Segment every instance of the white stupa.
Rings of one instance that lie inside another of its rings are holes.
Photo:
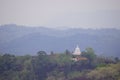
[[[81,55],[81,52],[79,46],[77,44],[77,48],[76,46],[74,53],[73,51],[73,55]]]

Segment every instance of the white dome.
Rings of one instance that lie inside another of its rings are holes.
[[[72,54],[75,55],[81,55],[81,52],[79,47],[77,46],[75,49],[74,53]]]

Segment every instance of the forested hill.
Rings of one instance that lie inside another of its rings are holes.
[[[9,54],[6,54],[0,55],[0,80],[120,80],[120,60],[118,57],[110,58],[109,56],[109,58],[102,56],[102,57],[95,54],[93,49],[91,48],[86,48],[85,51],[82,52],[81,55],[73,55],[69,52],[67,51],[64,53],[58,54],[54,53],[49,55],[44,51],[39,51],[35,56],[27,55],[21,56],[17,56]],[[74,59],[78,58],[77,59],[77,60]],[[82,59],[85,58],[87,59]]]
[[[46,51],[47,52],[53,51],[56,52],[64,52],[66,48],[67,49],[71,51],[73,51],[77,44],[81,49],[82,52],[86,47],[90,47],[94,48],[94,49],[97,54],[113,56],[120,56],[120,39],[119,34],[120,36],[120,30],[116,29],[80,29],[76,28],[64,29],[56,29],[41,27],[29,27],[17,25],[13,25],[13,24],[11,25],[6,25],[0,26],[0,53],[9,53],[21,55],[26,54],[34,54],[39,51],[42,50]]]

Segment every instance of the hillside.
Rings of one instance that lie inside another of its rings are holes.
[[[99,55],[104,54],[104,55],[113,56],[120,56],[119,51],[120,53],[120,39],[119,34],[120,36],[120,30],[114,29],[81,29],[77,28],[73,29],[74,28],[66,29],[56,29],[40,27],[30,27],[15,25],[2,25],[4,26],[0,26],[0,52],[3,53],[10,53],[19,55],[28,54],[34,54],[39,51],[42,50],[46,51],[47,52],[53,51],[58,52],[64,52],[66,48],[67,49],[71,51],[74,51],[72,50],[76,47],[77,43],[81,49],[82,52],[86,47],[90,47],[94,48],[95,52]]]

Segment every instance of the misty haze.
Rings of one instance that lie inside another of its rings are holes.
[[[120,0],[0,0],[0,80],[120,80]]]

